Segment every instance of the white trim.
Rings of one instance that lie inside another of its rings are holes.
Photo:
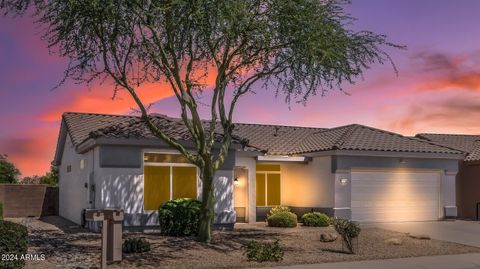
[[[263,156],[257,156],[257,160],[260,161],[267,161],[286,162],[307,162],[309,158],[304,156],[283,156],[269,155],[265,155]]]
[[[462,160],[466,157],[464,153],[437,153],[403,152],[392,152],[378,151],[374,151],[356,150],[358,151],[350,150],[329,150],[327,151],[322,151],[302,154],[302,155],[311,157],[326,156],[334,155],[339,156],[359,156],[382,157],[394,157],[411,158],[434,159],[451,159]]]

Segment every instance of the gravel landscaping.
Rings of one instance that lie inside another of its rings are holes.
[[[340,237],[335,242],[326,243],[319,241],[321,233],[334,233],[333,227],[319,228],[315,227],[279,228],[266,227],[262,222],[255,224],[237,224],[235,231],[215,232],[212,244],[205,244],[197,242],[192,238],[181,238],[161,236],[157,233],[140,233],[126,232],[123,238],[136,237],[145,237],[151,244],[151,251],[139,254],[124,254],[124,260],[119,263],[111,264],[108,268],[238,268],[315,263],[393,258],[480,252],[480,248],[472,247],[459,244],[435,240],[416,239],[406,234],[370,227],[363,229],[358,240],[358,250],[356,254],[347,254],[342,251],[342,245]],[[29,228],[29,254],[45,254],[45,261],[28,261],[25,268],[94,268],[99,265],[100,241],[100,235],[85,230],[59,217],[49,217],[41,220],[29,219],[13,219],[13,221],[22,223]],[[279,239],[285,253],[283,261],[276,263],[270,262],[260,263],[247,261],[243,254],[245,245],[251,240],[266,241],[271,241]]]

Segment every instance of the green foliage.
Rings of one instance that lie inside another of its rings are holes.
[[[125,253],[140,253],[150,251],[151,247],[150,248],[150,243],[144,238],[129,238],[124,241],[122,245],[122,251]]]
[[[297,215],[291,212],[287,212],[283,211],[284,212],[279,212],[274,214],[274,215],[269,216],[267,219],[268,226],[275,227],[286,227],[284,228],[292,227],[296,227],[297,225]]]
[[[16,168],[14,164],[8,161],[8,157],[9,156],[0,154],[0,183],[18,183],[18,176],[20,175],[20,171]]]
[[[162,235],[177,236],[182,236],[197,235],[198,229],[201,203],[197,200],[186,198],[182,198],[169,201],[166,203],[160,206],[159,213],[159,222]]]
[[[27,254],[27,239],[28,233],[26,227],[22,225],[7,221],[0,221],[0,254],[5,255],[10,255],[13,257],[17,257],[17,259],[0,259],[0,268],[10,269],[17,268],[23,268],[25,261],[21,256]]]
[[[330,222],[330,218],[326,215],[322,213],[316,212],[312,212],[310,213],[305,213],[302,217],[302,221],[305,226],[324,227],[325,227],[329,226]]]
[[[58,167],[54,166],[50,166],[50,171],[40,178],[40,184],[45,184],[50,186],[51,187],[57,187],[58,185]]]
[[[3,203],[0,202],[0,221],[4,220],[3,219]]]
[[[267,218],[278,213],[283,212],[291,212],[291,209],[287,206],[276,206],[272,208],[271,208],[268,214],[267,213]]]
[[[338,234],[342,237],[342,239],[350,253],[354,253],[354,248],[352,240],[357,237],[358,237],[361,231],[361,230],[358,224],[349,220],[345,219],[341,219],[335,218],[332,222],[333,225]]]
[[[272,261],[277,262],[282,260],[284,253],[279,243],[279,240],[270,243],[265,241],[264,243],[253,240],[247,244],[245,253],[244,253],[249,261],[255,261],[259,262]]]

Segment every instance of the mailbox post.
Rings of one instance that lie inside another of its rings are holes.
[[[107,269],[107,261],[122,261],[122,237],[123,231],[122,231],[124,215],[123,210],[119,209],[105,209],[101,210],[95,209],[87,209],[85,213],[85,217],[87,221],[96,221],[94,222],[102,221],[102,240],[101,247],[102,245],[101,258],[101,269]]]
[[[124,215],[123,210],[111,209],[105,209],[104,212],[105,218],[107,221],[107,261],[122,261],[122,247],[123,223]]]

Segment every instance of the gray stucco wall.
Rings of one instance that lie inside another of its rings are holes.
[[[143,153],[147,152],[173,151],[171,148],[152,148],[147,149],[139,147],[121,146],[101,146],[94,149],[99,162],[96,163],[95,172],[95,181],[97,188],[96,197],[96,208],[106,208],[110,207],[121,208],[125,209],[125,220],[124,224],[127,226],[154,226],[158,225],[158,214],[156,210],[150,211],[143,209],[144,193]],[[235,216],[232,199],[233,195],[233,166],[235,162],[235,154],[231,150],[221,170],[217,171],[215,178],[215,194],[216,198],[215,209],[215,224],[220,225],[232,225],[235,221]],[[201,200],[202,196],[202,187],[201,180],[198,178],[197,187],[197,199]],[[119,155],[124,155],[121,159],[118,158]]]
[[[77,154],[73,146],[69,135],[67,135],[63,151],[61,163],[59,167],[59,215],[72,221],[77,224],[81,224],[82,219],[81,214],[82,210],[91,206],[89,202],[90,174],[93,168],[93,152],[88,152],[84,154]],[[83,169],[79,166],[82,159],[85,165]],[[67,166],[71,166],[71,171],[67,173]]]
[[[423,169],[438,169],[451,172],[458,172],[458,160],[452,159],[406,158],[402,158],[402,164],[399,157],[385,157],[363,156],[336,156],[332,156],[332,172],[336,172],[336,170],[347,170],[352,168],[350,167],[360,167],[383,168],[400,168]]]

